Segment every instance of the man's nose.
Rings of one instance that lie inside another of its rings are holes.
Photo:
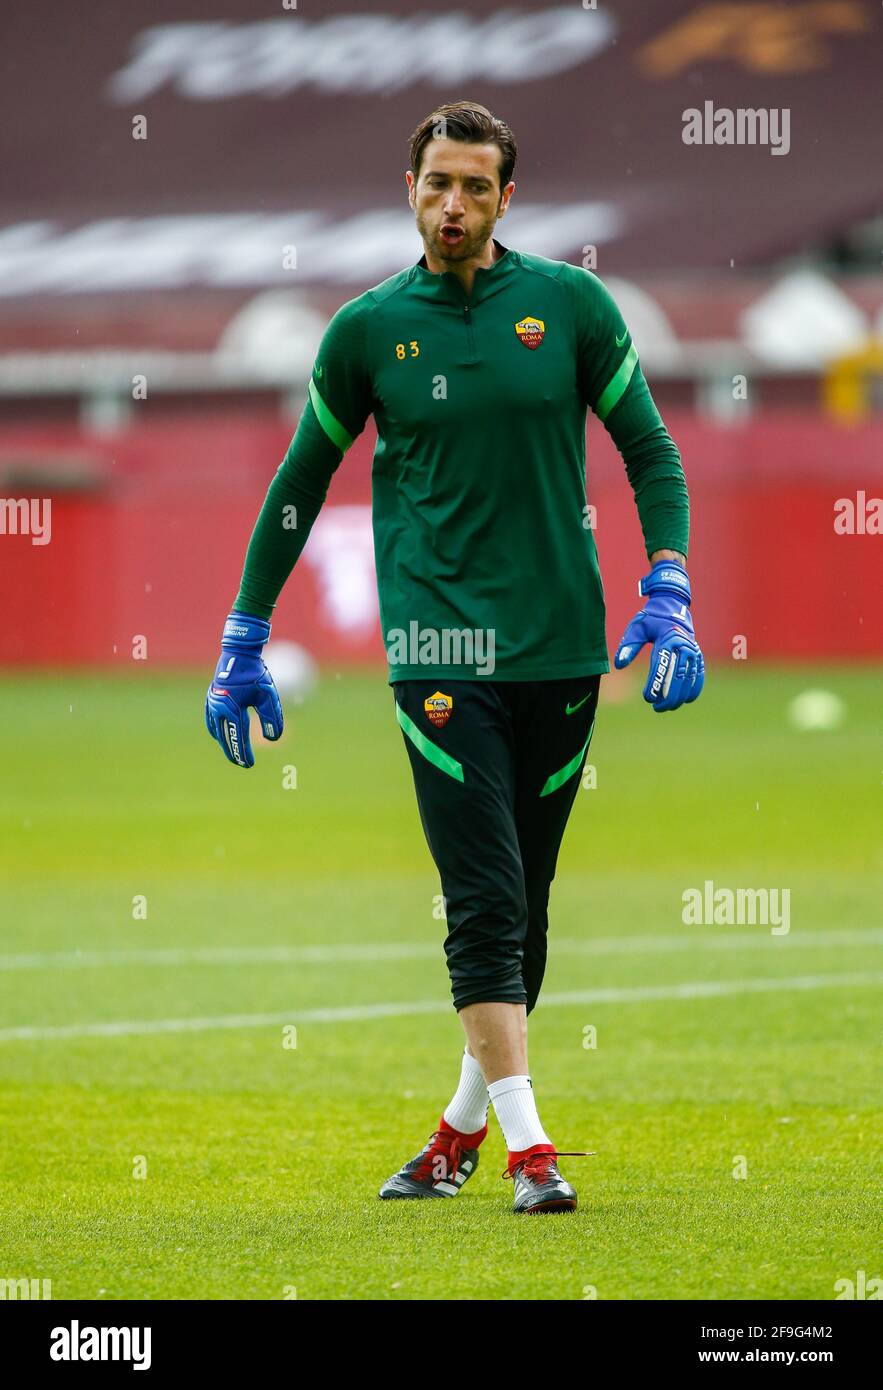
[[[464,211],[464,203],[461,191],[457,188],[451,188],[445,201],[444,211],[446,216],[454,216],[461,215]]]

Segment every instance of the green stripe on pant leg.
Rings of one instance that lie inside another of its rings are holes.
[[[426,737],[397,703],[396,710],[398,721],[405,734],[424,757],[446,774],[461,782],[465,781],[462,764],[441,749]]]
[[[581,766],[591,740],[594,724],[594,719],[582,750],[559,771],[549,777],[540,794],[540,798],[548,795],[560,788]]]

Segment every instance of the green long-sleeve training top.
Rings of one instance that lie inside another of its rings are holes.
[[[420,261],[344,305],[333,317],[321,341],[298,429],[269,489],[251,538],[234,610],[268,618],[310,532],[341,458],[373,413],[378,435],[372,474],[374,543],[381,623],[391,680],[419,678],[539,680],[607,672],[604,599],[585,484],[585,423],[587,406],[602,420],[623,458],[638,510],[648,556],[660,548],[688,553],[689,501],[679,453],[656,409],[620,311],[599,278],[580,268],[496,245],[500,259],[478,271],[469,297],[453,272],[435,274]],[[468,633],[484,635],[470,651]],[[449,664],[481,652],[483,660]]]

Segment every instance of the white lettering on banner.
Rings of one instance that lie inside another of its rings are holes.
[[[541,10],[500,9],[483,18],[463,10],[439,14],[429,8],[406,16],[360,13],[315,19],[298,16],[237,24],[232,22],[173,23],[148,28],[135,35],[131,60],[111,77],[106,90],[110,101],[123,105],[149,97],[168,84],[180,96],[200,101],[226,101],[245,94],[277,99],[307,85],[329,94],[388,93],[422,83],[442,88],[476,79],[500,83],[529,83],[578,66],[606,50],[615,40],[618,24],[606,10],[588,12],[574,4]]]
[[[174,287],[188,284],[262,286],[292,283],[292,273],[282,267],[278,248],[289,241],[298,244],[297,282],[374,283],[419,259],[421,249],[412,214],[406,209],[369,212],[335,219],[328,213],[296,211],[263,215],[237,213],[106,219],[69,230],[50,222],[15,223],[0,230],[0,297],[45,292],[65,293]],[[599,201],[560,205],[532,204],[507,214],[505,243],[561,260],[581,244],[587,225],[599,241],[610,242],[622,233],[622,219],[613,205]]]

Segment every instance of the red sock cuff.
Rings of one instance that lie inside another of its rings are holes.
[[[511,1173],[517,1165],[532,1154],[541,1153],[549,1153],[555,1155],[557,1151],[554,1145],[547,1143],[538,1143],[522,1151],[508,1151],[508,1170]]]
[[[439,1130],[444,1133],[450,1133],[458,1135],[464,1147],[469,1148],[477,1148],[487,1135],[488,1131],[487,1124],[481,1130],[471,1134],[466,1134],[457,1130],[446,1121],[443,1114],[439,1123]]]

